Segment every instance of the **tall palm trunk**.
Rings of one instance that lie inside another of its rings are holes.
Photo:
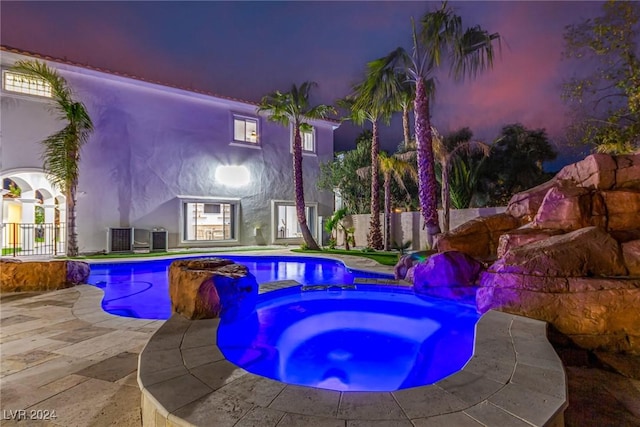
[[[390,250],[390,243],[391,207],[391,173],[387,171],[384,175],[384,209],[385,225],[384,248],[385,252]]]
[[[296,210],[297,218],[304,241],[308,249],[315,250],[320,250],[308,227],[306,218],[304,192],[302,166],[302,145],[299,125],[296,124],[294,132],[293,157],[294,185]]]
[[[383,245],[379,213],[380,209],[379,192],[379,163],[378,159],[379,151],[379,138],[377,121],[373,121],[372,132],[371,161],[371,209],[368,246],[377,250],[382,249]]]
[[[442,169],[441,196],[443,212],[443,226],[444,232],[448,232],[450,228],[450,195],[449,172],[449,156],[445,156],[445,158],[442,162]]]
[[[409,110],[408,105],[404,105],[406,106],[403,106],[402,117],[403,130],[404,144],[405,149],[408,149],[410,142],[410,135],[409,114]]]
[[[76,185],[71,183],[65,193],[66,201],[66,248],[66,255],[69,257],[74,257],[78,256],[78,246],[76,226]]]
[[[429,113],[429,103],[424,78],[418,77],[416,84],[416,94],[414,104],[415,123],[418,178],[419,196],[420,206],[425,225],[427,229],[427,240],[429,245],[433,246],[434,236],[440,233],[439,223],[437,209],[437,184],[434,167],[434,158],[432,144],[432,138]]]

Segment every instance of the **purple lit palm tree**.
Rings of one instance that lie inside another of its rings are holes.
[[[429,96],[433,87],[433,74],[442,65],[444,57],[448,57],[450,64],[450,74],[456,79],[463,79],[468,76],[475,77],[480,71],[492,67],[494,55],[493,43],[501,37],[496,33],[490,33],[478,26],[463,29],[461,19],[444,1],[439,9],[425,14],[420,22],[420,33],[416,32],[415,24],[412,23],[413,49],[411,55],[400,47],[384,58],[385,63],[381,66],[383,70],[394,70],[399,69],[405,71],[415,85],[414,107],[419,195],[420,206],[427,231],[429,244],[433,243],[433,237],[440,232],[437,210],[437,183],[435,175],[430,116]]]
[[[294,133],[293,146],[293,166],[295,201],[297,218],[304,241],[308,249],[315,250],[321,250],[309,229],[306,217],[302,168],[302,144],[301,131],[310,131],[312,126],[306,122],[310,119],[325,119],[329,113],[334,112],[333,107],[321,104],[313,107],[309,107],[309,93],[312,87],[317,86],[315,82],[304,82],[298,87],[294,84],[289,92],[276,91],[263,97],[260,103],[258,111],[267,113],[269,120],[285,126],[292,125]]]

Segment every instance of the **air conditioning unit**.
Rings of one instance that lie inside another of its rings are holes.
[[[130,227],[124,227],[120,228],[109,228],[107,234],[107,253],[130,252],[133,250],[134,235],[133,234],[134,230]]]
[[[150,233],[150,251],[168,251],[168,232],[165,230],[152,230]]]

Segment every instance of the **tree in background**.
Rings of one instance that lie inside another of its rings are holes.
[[[17,72],[43,79],[51,86],[53,102],[61,120],[65,122],[65,126],[60,130],[49,136],[43,141],[44,151],[42,156],[44,161],[43,168],[54,186],[58,187],[65,195],[67,218],[67,256],[73,257],[78,255],[78,245],[76,225],[76,217],[77,187],[79,179],[80,152],[82,147],[87,141],[93,129],[92,121],[84,104],[73,99],[73,94],[66,80],[53,69],[38,61],[17,61],[12,68]]]
[[[371,178],[371,196],[370,219],[368,241],[368,247],[375,249],[382,249],[383,245],[379,215],[380,210],[379,191],[379,170],[378,157],[380,150],[378,125],[381,120],[389,124],[393,112],[397,105],[397,101],[389,90],[386,82],[377,75],[368,72],[367,77],[362,83],[354,86],[352,94],[336,102],[339,106],[349,111],[347,118],[360,126],[368,120],[372,126],[370,174]],[[371,69],[372,63],[369,63],[367,68]]]
[[[289,92],[276,91],[263,97],[260,103],[258,111],[267,113],[270,121],[275,122],[287,127],[293,125],[294,134],[293,145],[293,167],[295,202],[297,218],[306,247],[312,250],[321,250],[310,232],[306,218],[303,180],[302,165],[302,144],[301,131],[309,131],[313,128],[306,121],[310,119],[325,119],[329,113],[334,111],[333,107],[321,104],[313,107],[309,107],[309,94],[312,87],[317,86],[315,82],[304,82],[298,87],[294,84]]]
[[[478,26],[463,29],[461,17],[456,15],[445,1],[439,9],[425,14],[420,22],[419,34],[413,24],[413,49],[411,54],[400,48],[388,55],[382,69],[400,69],[407,73],[415,85],[414,111],[420,206],[427,230],[429,244],[433,241],[434,236],[440,232],[437,208],[437,183],[435,175],[430,118],[429,98],[433,92],[428,89],[433,86],[434,72],[441,66],[446,58],[450,60],[450,74],[458,80],[468,77],[474,77],[480,72],[492,66],[494,56],[493,43],[500,38],[498,33],[490,33]]]
[[[384,250],[389,251],[391,246],[390,237],[391,207],[392,203],[391,198],[391,182],[392,178],[405,192],[409,196],[406,188],[403,179],[407,174],[415,181],[417,181],[417,173],[411,162],[406,159],[407,155],[395,155],[389,156],[386,152],[381,152],[378,157],[379,169],[383,175],[384,197],[384,211],[385,225]],[[369,175],[371,167],[364,167],[356,171],[359,177],[363,178]]]
[[[372,132],[369,130],[365,130],[357,137],[355,149],[336,154],[333,161],[320,164],[320,177],[317,184],[318,188],[337,192],[341,197],[343,206],[352,214],[360,214],[367,213],[370,208],[370,192],[369,190],[371,177],[369,176],[362,179],[355,179],[357,170],[361,168],[371,166],[371,150]]]
[[[490,155],[486,160],[482,169],[482,175],[484,190],[488,195],[491,204],[500,206],[506,204],[513,194],[533,187],[546,181],[551,177],[543,171],[543,162],[554,160],[558,153],[549,141],[544,129],[531,130],[518,123],[508,125],[502,128],[501,135],[491,147]]]
[[[450,228],[450,210],[453,198],[454,208],[459,209],[468,207],[477,184],[478,167],[470,167],[471,162],[467,163],[466,156],[475,152],[487,157],[491,149],[487,144],[477,141],[472,141],[473,134],[469,128],[465,127],[445,137],[441,137],[435,128],[432,128],[434,154],[440,166],[441,176],[440,180],[443,215],[443,228],[446,233]]]
[[[640,3],[625,1],[609,1],[603,5],[603,15],[576,25],[567,26],[564,36],[566,57],[580,60],[582,74],[565,82],[563,96],[574,108],[575,122],[570,128],[569,140],[595,145],[597,151],[611,153],[630,153],[640,149],[640,52],[638,48],[640,37]]]

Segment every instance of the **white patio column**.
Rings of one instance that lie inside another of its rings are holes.
[[[28,251],[33,250],[35,239],[35,229],[34,225],[35,221],[35,203],[39,200],[35,199],[22,198],[18,199],[22,203],[21,232],[20,244],[23,251]]]
[[[59,216],[59,221],[60,227],[56,230],[58,237],[58,252],[65,252],[66,250],[67,227],[66,204],[58,204]]]
[[[5,226],[4,221],[5,220],[4,213],[4,195],[10,191],[4,189],[0,189],[0,248],[4,248],[8,246],[8,240],[9,234],[8,230],[5,230]]]
[[[52,204],[48,199],[47,204],[41,205],[44,209],[44,236],[46,245],[51,245],[53,244],[55,229],[54,230],[55,216],[55,204]]]

